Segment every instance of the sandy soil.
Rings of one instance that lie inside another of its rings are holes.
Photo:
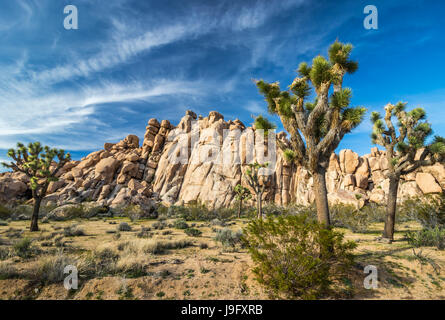
[[[195,222],[196,226],[204,233],[199,237],[189,237],[181,230],[169,228],[162,230],[153,230],[153,239],[164,240],[188,239],[193,241],[193,246],[181,249],[174,249],[162,254],[147,254],[139,257],[147,266],[148,275],[136,278],[106,277],[80,281],[78,290],[67,291],[61,283],[44,286],[36,281],[21,279],[12,279],[0,280],[0,299],[268,299],[267,293],[257,284],[251,271],[253,264],[246,250],[238,248],[235,252],[229,252],[213,239],[215,233],[209,223]],[[363,234],[356,234],[344,229],[347,238],[357,241],[357,266],[350,272],[354,281],[342,284],[348,293],[337,297],[343,299],[445,299],[445,252],[432,248],[415,249],[423,255],[430,258],[433,264],[427,262],[423,264],[414,256],[413,251],[403,238],[405,231],[420,228],[415,223],[406,223],[399,226],[395,242],[391,244],[378,243],[374,240],[380,233],[382,224],[373,225],[370,232]],[[42,223],[40,232],[32,234],[27,231],[28,221],[11,222],[8,226],[0,226],[0,237],[3,248],[11,246],[16,239],[7,237],[7,229],[23,230],[22,237],[34,238],[33,245],[41,249],[40,253],[25,259],[14,257],[9,259],[18,270],[25,271],[31,268],[50,251],[57,249],[40,245],[45,242],[43,238],[75,222],[84,229],[86,236],[64,237],[65,244],[64,253],[80,255],[95,249],[103,244],[120,242],[137,239],[136,235],[142,228],[151,226],[155,221],[139,221],[131,222],[127,219],[107,218],[108,219]],[[373,265],[377,267],[379,280],[377,289],[364,290],[363,282],[366,275],[363,270],[366,265]],[[120,221],[127,221],[132,227],[132,231],[122,232],[119,240],[114,239],[115,233],[106,233],[115,229]],[[229,227],[235,230],[243,227],[247,221],[239,220]],[[200,249],[201,242],[208,245],[207,249]],[[166,230],[172,232],[165,235]]]

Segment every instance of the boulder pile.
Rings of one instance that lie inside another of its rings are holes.
[[[307,170],[287,162],[279,148],[257,133],[254,127],[246,127],[239,119],[226,121],[220,113],[212,110],[206,118],[188,110],[176,127],[166,120],[149,119],[141,147],[138,136],[130,135],[118,143],[105,143],[103,149],[91,153],[81,160],[68,162],[58,173],[59,180],[50,184],[46,202],[60,205],[93,201],[102,206],[112,207],[133,204],[146,205],[155,201],[169,205],[201,202],[211,207],[231,206],[235,201],[234,187],[240,183],[248,187],[243,177],[249,163],[256,161],[264,163],[276,153],[276,161],[271,161],[267,177],[262,181],[266,186],[264,200],[283,205],[294,203],[306,205],[314,202],[314,195],[312,191],[313,179]],[[326,177],[329,201],[355,205],[360,208],[368,202],[385,203],[389,182],[386,177],[388,163],[384,152],[374,147],[368,155],[360,156],[351,150],[342,150],[337,154],[332,154]],[[439,164],[423,168],[402,178],[399,194],[400,201],[412,197],[442,192],[445,187],[445,167]],[[29,198],[28,178],[22,173],[5,172],[0,174],[0,201],[6,202],[22,198]],[[277,139],[286,140],[286,134],[282,131],[276,135]]]

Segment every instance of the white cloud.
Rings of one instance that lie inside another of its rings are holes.
[[[266,109],[257,102],[255,101],[249,101],[245,107],[244,108],[248,111],[254,114],[255,115],[256,115],[267,112],[266,111]]]

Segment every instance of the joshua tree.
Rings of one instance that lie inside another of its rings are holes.
[[[278,82],[268,83],[262,80],[256,81],[257,87],[267,100],[269,113],[279,115],[284,128],[290,135],[289,143],[278,142],[287,158],[306,168],[314,176],[314,190],[319,222],[326,227],[330,227],[330,221],[325,176],[330,157],[344,136],[362,122],[366,109],[362,107],[349,107],[352,93],[351,89],[341,87],[346,73],[353,73],[358,69],[358,63],[350,60],[352,45],[336,41],[329,47],[329,59],[319,56],[314,58],[310,67],[307,63],[300,63],[297,76],[287,90],[282,92]],[[316,96],[314,102],[307,102],[311,92],[311,84],[315,91]],[[330,89],[333,85],[333,91],[330,95]]]
[[[262,217],[262,196],[264,192],[265,188],[265,184],[260,181],[259,171],[263,168],[268,168],[268,163],[263,164],[255,163],[247,165],[250,167],[246,171],[246,180],[248,184],[254,191],[256,195],[257,201],[257,215],[260,220]]]
[[[386,155],[388,162],[388,169],[389,186],[387,202],[387,210],[383,238],[393,240],[398,188],[401,176],[411,173],[421,166],[434,164],[437,161],[442,161],[445,154],[445,139],[436,136],[431,144],[426,144],[426,138],[432,134],[432,130],[430,125],[427,121],[423,121],[426,117],[426,112],[421,108],[414,109],[409,112],[405,111],[406,107],[406,103],[399,102],[397,105],[388,104],[385,108],[385,116],[383,120],[379,112],[372,112],[371,119],[374,125],[372,136],[371,136],[373,144],[377,144],[383,146],[386,150]],[[395,128],[393,122],[393,116],[398,120]]]
[[[242,205],[243,201],[251,198],[251,194],[249,190],[241,185],[242,184],[237,184],[234,190],[236,195],[235,197],[239,202],[238,214],[238,218],[242,217],[241,216],[242,209]]]
[[[16,171],[25,173],[30,178],[30,187],[32,191],[32,196],[34,200],[34,204],[33,213],[31,221],[30,231],[38,231],[38,221],[40,205],[42,200],[45,196],[50,182],[59,180],[56,176],[58,172],[70,159],[70,153],[65,154],[65,150],[53,149],[49,148],[48,146],[42,147],[39,142],[28,143],[28,147],[26,147],[21,143],[17,143],[17,149],[10,149],[7,154],[7,155],[15,161],[8,163],[2,163],[4,166]],[[53,161],[54,157],[58,157],[58,163]]]

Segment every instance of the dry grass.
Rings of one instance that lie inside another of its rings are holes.
[[[166,220],[161,231],[153,227],[154,220],[105,219],[104,221],[79,220],[85,235],[70,237],[64,236],[64,229],[73,225],[73,221],[60,221],[41,225],[42,231],[38,233],[29,233],[27,221],[13,221],[7,226],[0,226],[0,238],[4,239],[0,245],[0,251],[11,252],[14,242],[28,237],[39,251],[30,257],[22,258],[12,254],[5,255],[0,264],[0,299],[29,297],[28,291],[44,284],[43,289],[33,297],[39,299],[65,299],[67,295],[60,271],[63,265],[73,264],[79,268],[80,288],[73,295],[73,299],[119,299],[123,280],[128,288],[132,288],[133,298],[141,299],[268,299],[267,295],[256,282],[250,270],[253,266],[250,257],[242,247],[235,251],[227,251],[221,243],[214,240],[218,228],[213,231],[210,223],[196,227],[204,233],[198,238],[187,236],[183,231],[167,226],[173,224],[174,220]],[[445,299],[445,252],[432,248],[423,248],[422,253],[439,266],[438,272],[428,263],[423,262],[414,256],[411,248],[403,238],[406,231],[420,229],[420,225],[413,223],[399,223],[395,242],[391,245],[375,242],[383,226],[380,222],[371,225],[367,233],[359,234],[343,229],[347,238],[359,242],[356,251],[359,267],[354,272],[354,282],[342,284],[351,292],[349,298],[360,299]],[[363,285],[363,267],[370,264],[376,265],[379,271],[379,287],[375,290],[364,290]],[[107,232],[122,222],[128,223],[133,230],[119,233],[119,237]],[[243,228],[246,220],[238,220],[229,228],[235,232]],[[136,236],[143,230],[150,230],[150,238],[140,238]],[[20,238],[7,236],[20,234]],[[56,241],[64,247],[55,246]],[[38,279],[41,284],[34,284]],[[49,242],[50,246],[42,245]]]

